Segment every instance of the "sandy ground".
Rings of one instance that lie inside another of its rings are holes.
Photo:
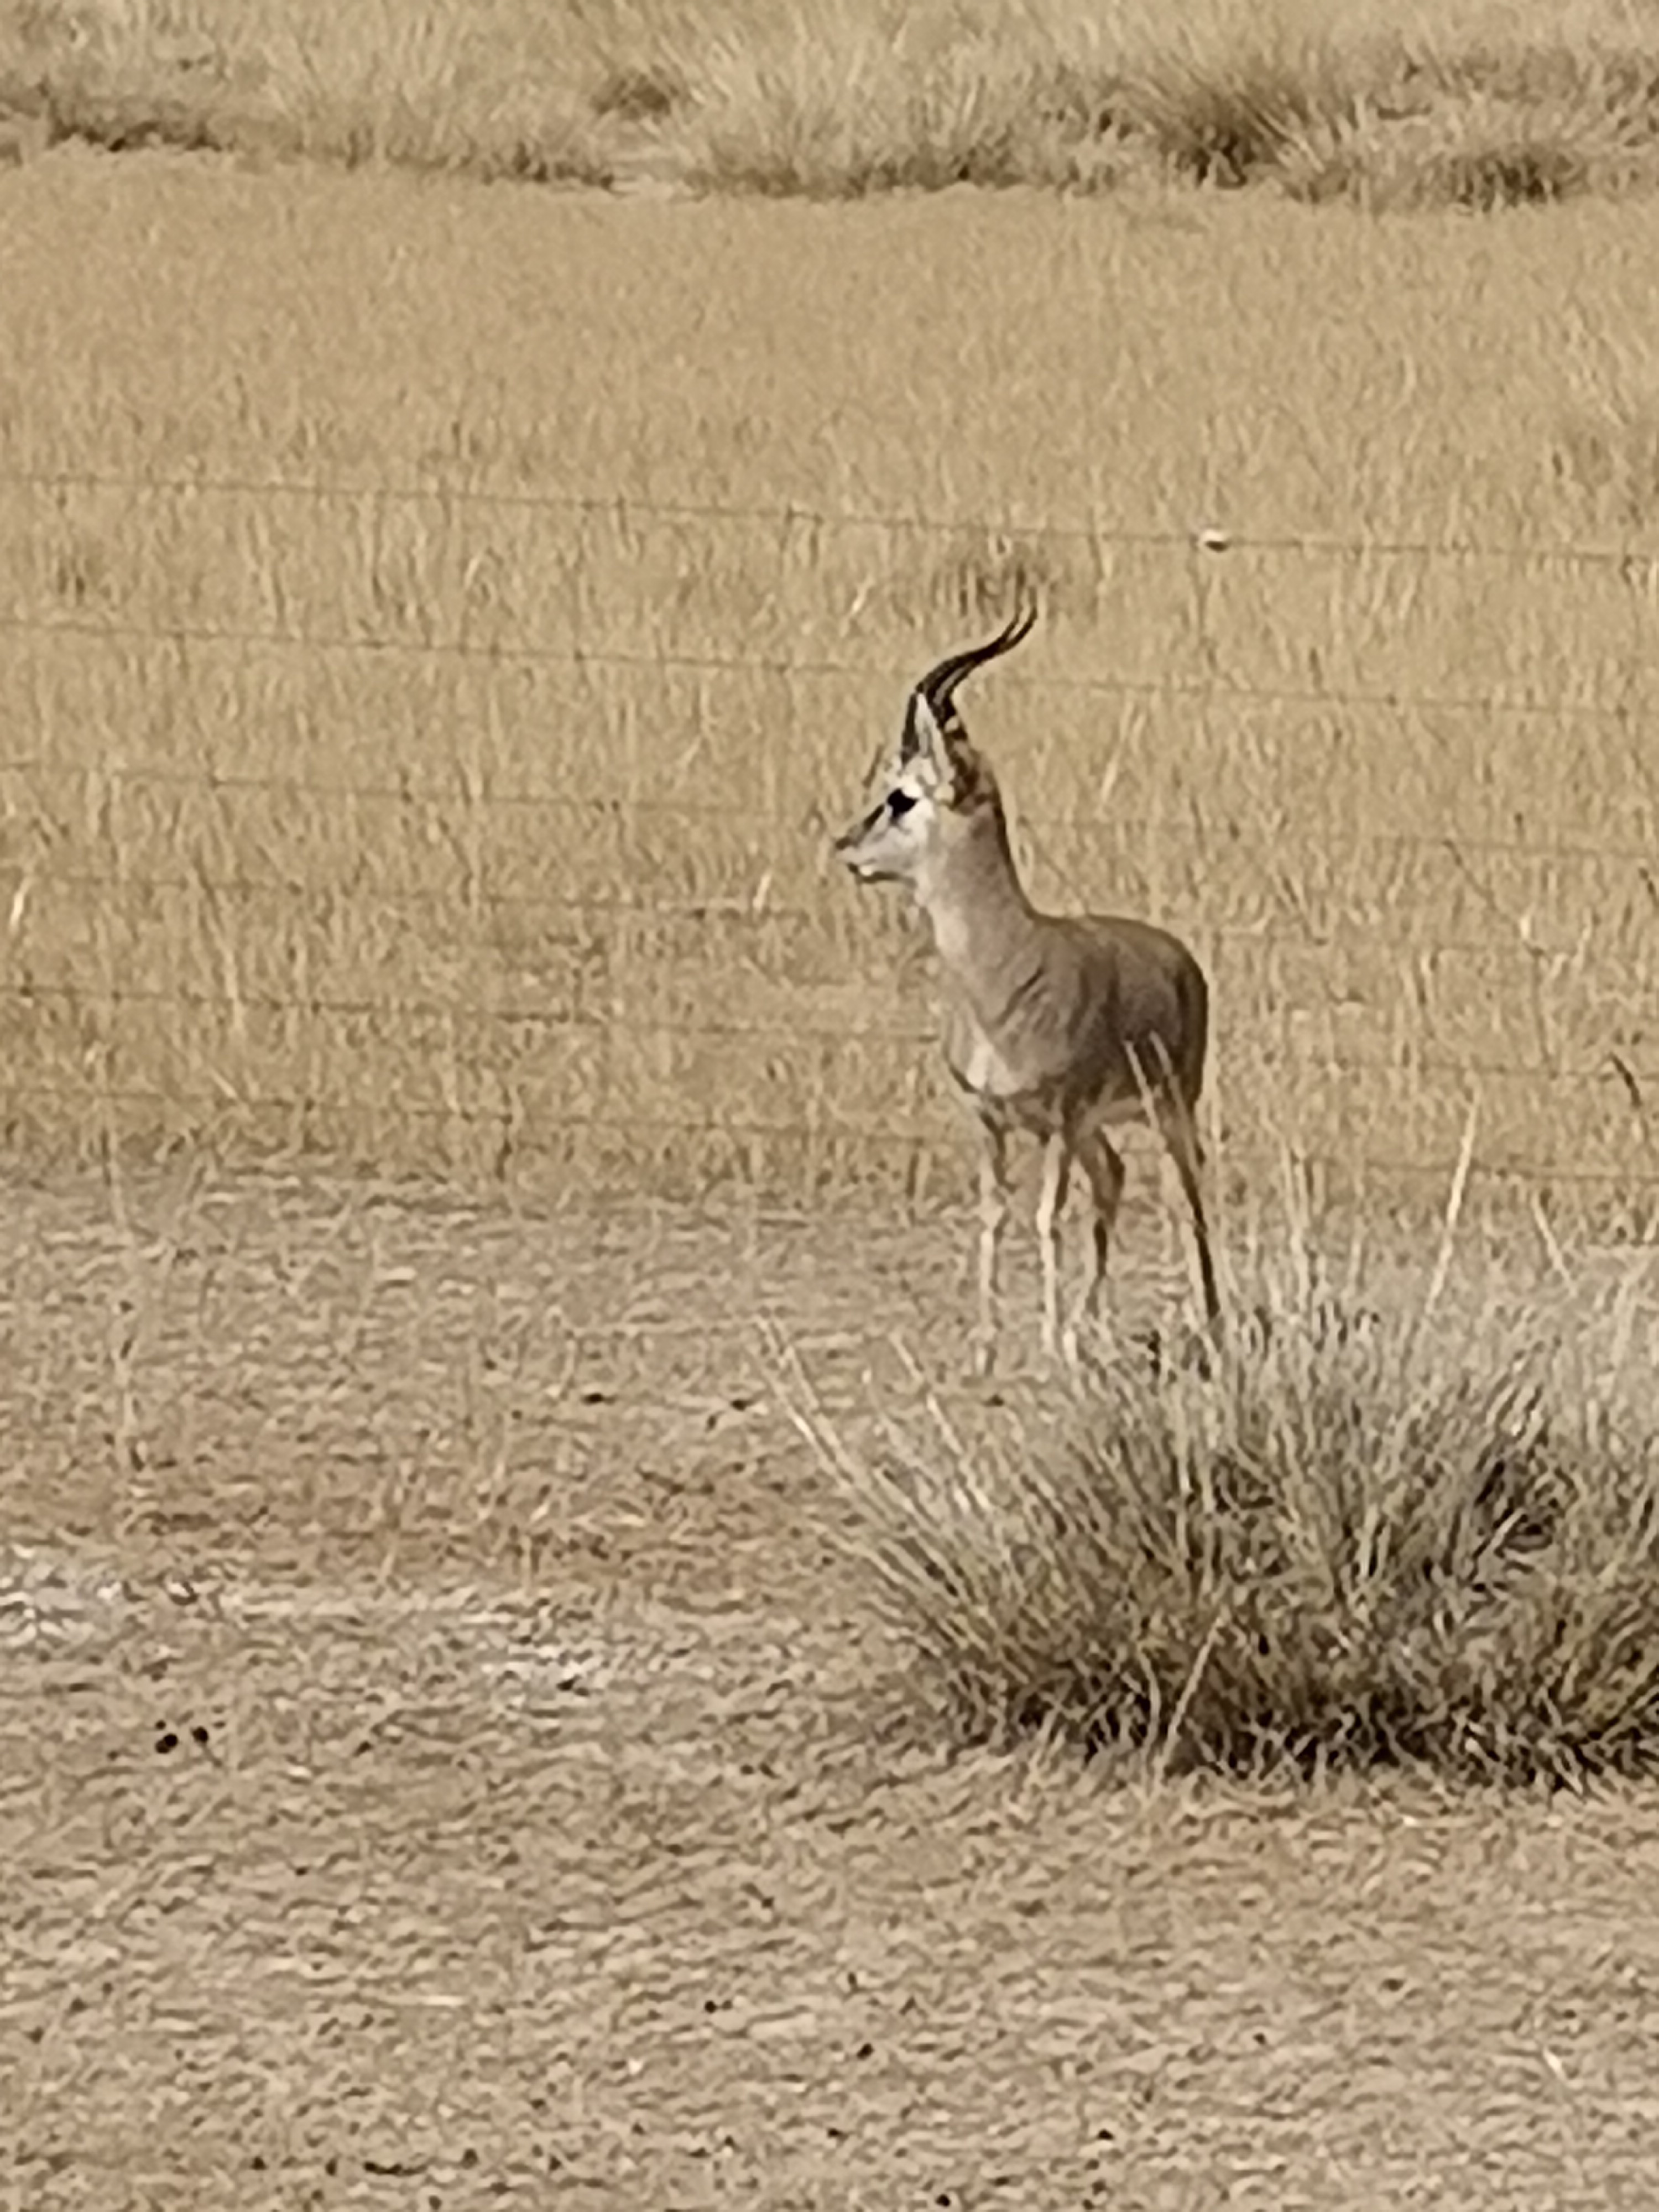
[[[903,1370],[895,1332],[923,1359],[948,1358],[965,1311],[961,1224],[915,1231],[804,1221],[467,1212],[266,1179],[222,1185],[179,1174],[127,1183],[6,1182],[0,1240],[0,1839],[5,1933],[0,2045],[6,2201],[21,2207],[570,2204],[574,2207],[1615,2206],[1653,2202],[1659,2114],[1659,1803],[1632,1794],[1576,1803],[1352,1790],[1299,1802],[1181,1787],[1124,1792],[1041,1761],[947,1759],[896,1729],[883,1648],[813,1527],[823,1477],[785,1417],[757,1322],[783,1328],[830,1404],[855,1423]]]

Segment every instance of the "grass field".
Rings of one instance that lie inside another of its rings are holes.
[[[1659,795],[1650,754],[1659,549],[1659,27],[1649,8],[1443,11],[1401,32],[1350,11],[1215,9],[1172,38],[1149,13],[825,6],[805,32],[754,7],[61,7],[0,5],[0,1722],[11,1989],[0,2013],[0,2074],[22,2086],[12,2166],[31,2206],[564,2198],[610,2203],[1638,2203],[1650,2136],[1652,1768],[1659,1753],[1659,1431],[1652,1411]],[[1042,899],[1157,915],[1197,946],[1215,982],[1210,1123],[1231,1331],[1221,1350],[1188,1337],[1177,1222],[1136,1161],[1104,1339],[1067,1382],[1033,1365],[1033,1258],[1018,1238],[996,1385],[964,1383],[964,1153],[931,1060],[926,947],[829,856],[921,665],[995,623],[1036,592],[1041,629],[964,698]]]
[[[31,2207],[357,2201],[1154,2206],[1644,2202],[1657,1966],[1641,1906],[1654,1860],[1659,1448],[1650,1383],[1659,798],[1650,760],[1659,476],[1651,10],[1468,10],[1381,38],[1357,15],[1213,13],[1171,44],[1148,14],[835,7],[799,33],[756,8],[60,7],[0,11],[0,1069],[2,1863],[15,1908],[0,2075],[21,2086],[12,2170]],[[999,1379],[967,1386],[964,1152],[930,1059],[927,959],[911,922],[829,854],[921,668],[996,623],[1025,590],[1043,622],[964,698],[1043,900],[1150,913],[1191,938],[1214,978],[1209,1118],[1231,1322],[1220,1351],[1189,1338],[1176,1221],[1138,1159],[1112,1278],[1112,1332],[1069,1382],[1036,1367],[1031,1249],[1018,1239]]]
[[[64,152],[3,178],[9,296],[27,301],[0,381],[0,586],[13,644],[3,665],[8,1113],[19,1139],[211,1135],[243,1152],[311,1150],[395,1169],[687,1190],[731,1178],[789,1197],[855,1181],[942,1195],[958,1188],[957,1133],[939,1113],[909,927],[831,868],[825,852],[919,668],[1036,585],[1044,625],[968,702],[1004,777],[1036,889],[1052,902],[1150,910],[1189,933],[1215,973],[1214,1115],[1222,1152],[1247,1182],[1286,1144],[1328,1164],[1331,1182],[1441,1198],[1473,1110],[1477,1165],[1631,1217],[1652,1173],[1655,799],[1647,753],[1654,399],[1644,368],[1656,212],[1589,202],[1543,216],[1385,219],[1239,198],[1142,205],[964,195],[858,208],[654,204]]]

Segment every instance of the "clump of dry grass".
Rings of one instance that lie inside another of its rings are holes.
[[[33,118],[46,144],[77,141],[112,153],[148,147],[317,160],[350,167],[374,165],[471,176],[605,186],[616,181],[614,113],[631,109],[625,81],[516,67],[517,49],[498,50],[487,16],[392,0],[370,0],[344,14],[294,0],[251,9],[181,10],[146,0],[0,0],[0,113]],[[639,109],[645,72],[635,70],[631,108]]]
[[[882,18],[881,9],[845,4],[700,41],[684,60],[694,95],[678,140],[686,181],[695,188],[842,199],[893,190],[938,190],[955,185],[1097,189],[1121,181],[1127,157],[1111,106],[1112,77],[1092,37],[1065,36],[1029,21],[1010,37],[1005,26],[963,21],[943,32],[938,17]]]
[[[1455,209],[1482,213],[1554,204],[1590,194],[1611,198],[1650,188],[1659,171],[1659,113],[1640,58],[1545,46],[1528,54],[1467,53],[1425,58],[1403,54],[1395,69],[1364,89],[1345,112],[1312,113],[1307,129],[1285,134],[1276,179],[1290,197],[1314,203],[1340,199],[1380,210]]]
[[[1606,1310],[1569,1338],[1490,1294],[1455,1310],[1420,1284],[1368,1309],[1352,1290],[1334,1294],[1304,1262],[1260,1263],[1258,1301],[1237,1316],[1224,1346],[1127,1346],[1094,1368],[1074,1399],[1031,1398],[1004,1442],[966,1437],[936,1404],[925,1434],[889,1422],[884,1449],[856,1453],[804,1412],[836,1475],[836,1528],[889,1622],[921,1657],[927,1708],[962,1739],[1005,1743],[1032,1733],[1152,1760],[1157,1767],[1250,1773],[1412,1765],[1459,1779],[1572,1781],[1659,1767],[1659,1425],[1623,1388],[1631,1313]]]
[[[1125,69],[1117,95],[1124,128],[1133,143],[1149,148],[1165,173],[1186,181],[1231,189],[1280,176],[1296,149],[1323,136],[1335,141],[1351,134],[1364,108],[1367,81],[1400,65],[1393,53],[1383,58],[1342,50],[1326,38],[1291,39],[1224,30],[1201,44],[1152,45]]]

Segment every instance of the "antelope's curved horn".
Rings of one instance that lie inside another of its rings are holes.
[[[947,711],[956,688],[975,668],[1012,650],[1029,635],[1036,620],[1036,609],[1034,604],[1017,612],[1003,629],[986,643],[947,657],[925,675],[915,687],[915,692],[927,700],[937,717],[942,719]]]

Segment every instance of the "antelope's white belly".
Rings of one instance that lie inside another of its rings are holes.
[[[1000,1057],[988,1038],[981,1034],[972,1037],[963,1075],[969,1087],[977,1092],[1008,1097],[1018,1088],[1018,1079],[1006,1062]]]

